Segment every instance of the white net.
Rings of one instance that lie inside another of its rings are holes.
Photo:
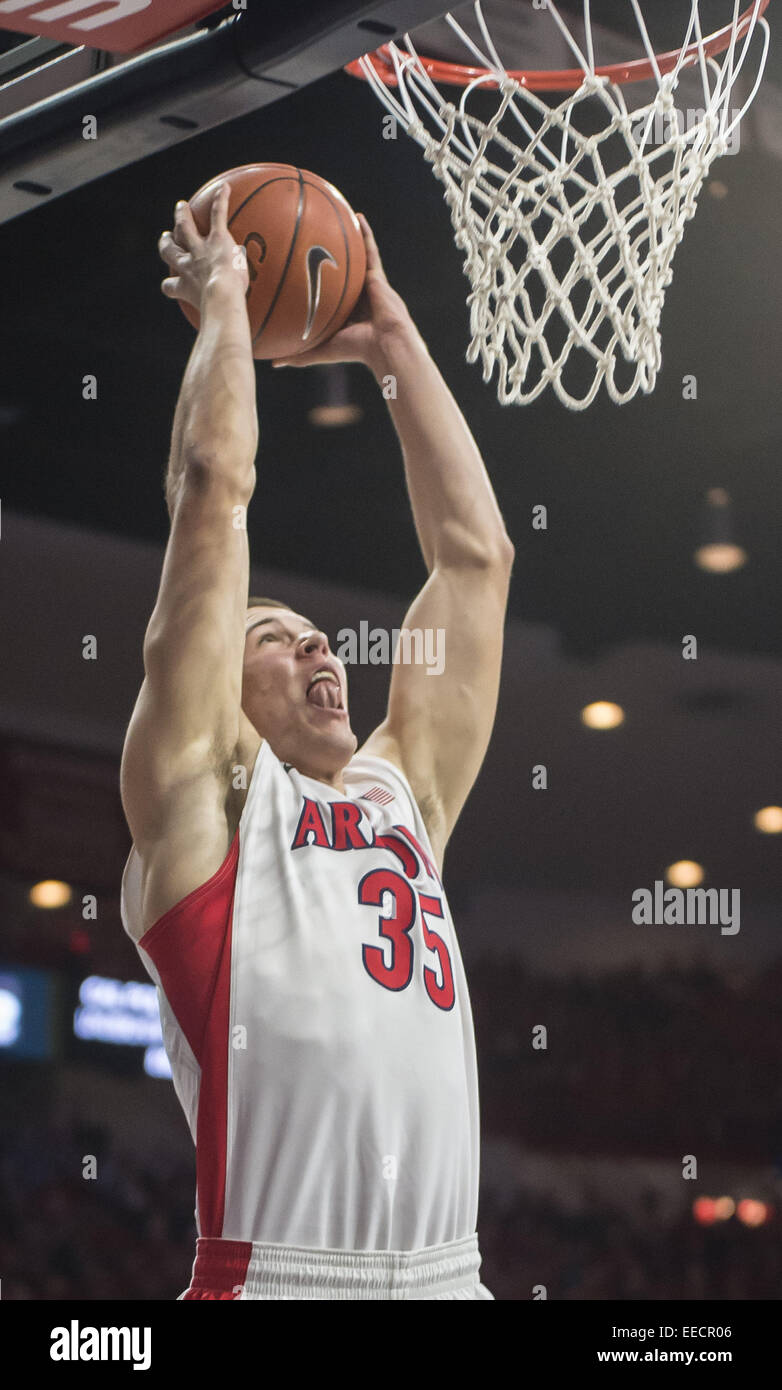
[[[603,383],[617,404],[653,390],[661,363],[660,321],[674,255],[713,160],[729,150],[729,143],[758,88],[768,52],[769,31],[758,0],[747,23],[739,24],[742,12],[736,0],[730,41],[719,59],[707,56],[696,0],[691,0],[689,22],[676,67],[661,74],[638,1],[629,0],[653,74],[654,94],[646,104],[629,110],[623,87],[597,74],[588,0],[584,0],[585,52],[581,49],[551,0],[546,9],[565,37],[585,78],[576,91],[549,102],[509,77],[496,51],[477,0],[475,14],[481,40],[477,43],[449,13],[448,23],[487,74],[472,80],[455,103],[430,79],[407,34],[403,47],[386,45],[398,86],[389,89],[367,57],[360,66],[380,99],[420,147],[442,185],[469,282],[470,342],[466,360],[482,364],[485,383],[497,368],[497,394],[501,404],[532,402],[549,386],[569,409],[589,407]],[[691,58],[703,89],[703,107],[682,113],[675,101],[687,47],[695,45]],[[732,103],[741,73],[750,90],[739,110]],[[491,94],[493,110],[476,114],[475,102],[485,107]]]

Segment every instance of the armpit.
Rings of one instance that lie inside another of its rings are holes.
[[[445,829],[445,816],[441,803],[434,793],[426,792],[422,794],[415,793],[417,804],[433,848],[439,853]]]

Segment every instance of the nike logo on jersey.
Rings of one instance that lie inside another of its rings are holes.
[[[306,324],[302,337],[305,341],[310,333],[320,300],[321,280],[321,274],[324,260],[335,266],[337,262],[331,253],[319,244],[309,248],[306,259],[308,294],[308,304]]]

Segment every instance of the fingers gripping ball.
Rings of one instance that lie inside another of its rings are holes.
[[[199,234],[208,235],[212,192],[220,180],[230,186],[226,225],[235,241],[246,250],[249,279],[247,303],[255,359],[290,357],[319,345],[339,330],[353,309],[363,286],[366,270],[366,257],[361,228],[353,211],[340,191],[314,173],[284,164],[250,164],[220,174],[199,189],[189,203]],[[200,323],[199,311],[187,302],[179,301],[185,315],[196,329]]]

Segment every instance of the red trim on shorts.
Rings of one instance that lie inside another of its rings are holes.
[[[162,916],[141,938],[138,945],[149,955],[158,972],[168,1002],[201,1069],[196,1130],[197,1200],[200,1233],[204,1237],[219,1237],[223,1228],[226,1184],[230,985],[233,908],[240,845],[238,827],[224,863],[211,877]]]
[[[190,1284],[181,1301],[194,1300],[241,1300],[253,1249],[252,1243],[220,1239],[210,1239],[198,1238],[196,1245],[196,1257]]]

